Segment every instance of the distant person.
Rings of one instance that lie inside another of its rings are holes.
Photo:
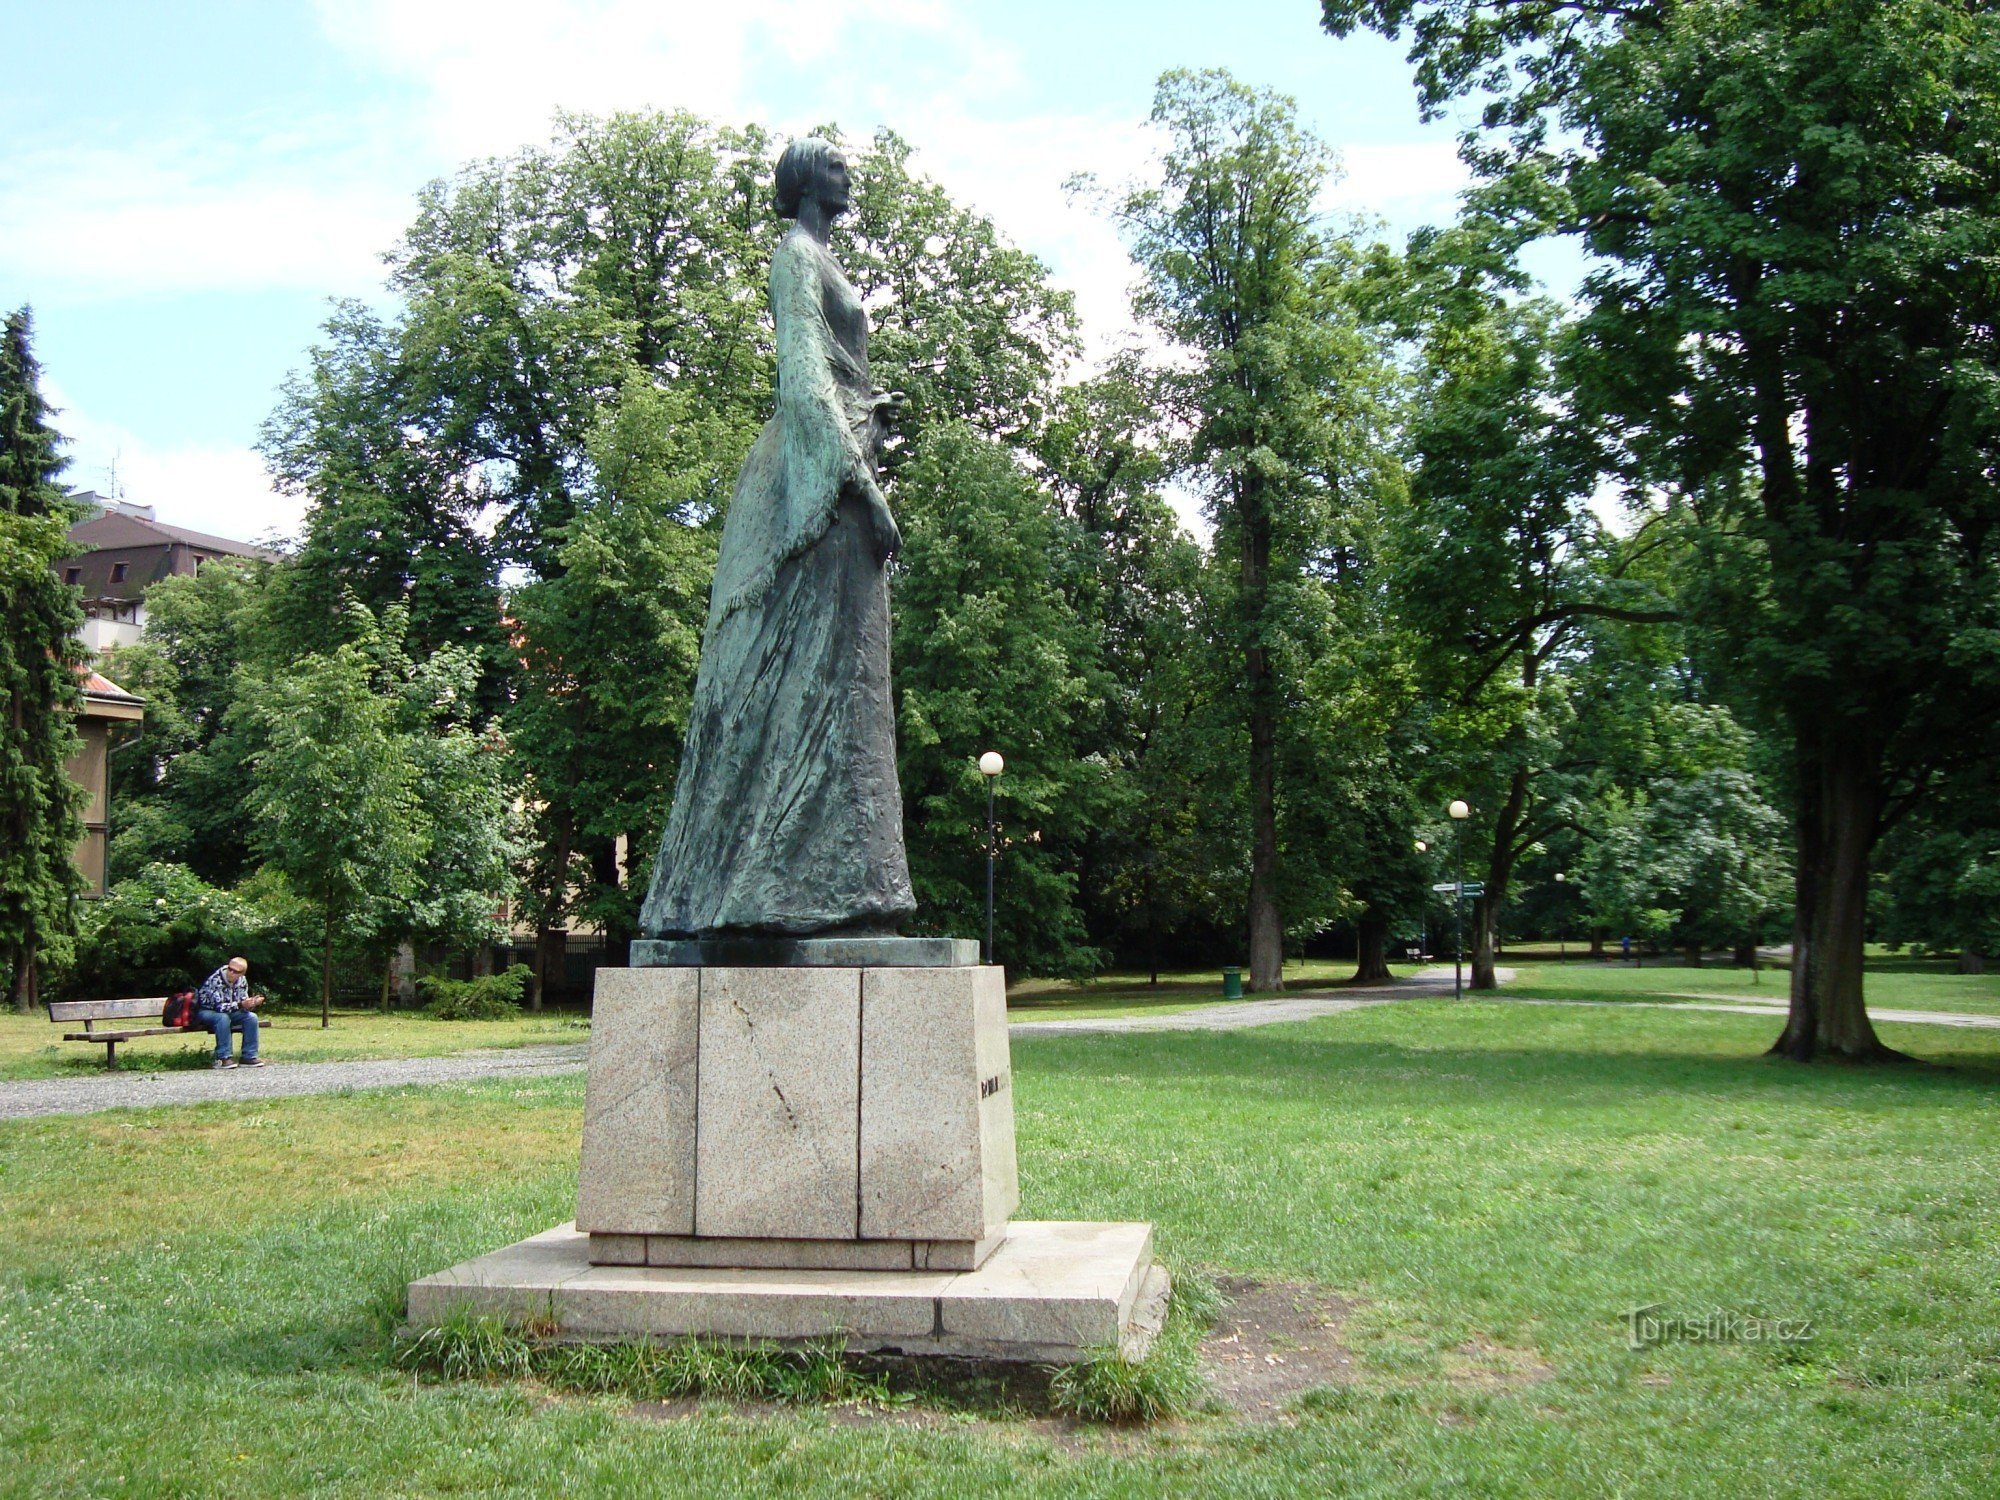
[[[231,1055],[231,1033],[242,1033],[241,1066],[260,1067],[264,1065],[259,1056],[259,1021],[255,1012],[265,997],[249,994],[247,982],[248,961],[238,955],[212,973],[200,987],[196,997],[195,1024],[214,1032],[216,1039],[213,1069],[234,1068],[240,1064]]]
[[[1630,959],[1632,951],[1632,938],[1628,935],[1621,937],[1621,954],[1624,959]]]

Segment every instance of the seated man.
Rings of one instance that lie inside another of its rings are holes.
[[[254,1009],[264,1001],[262,996],[248,994],[246,959],[237,955],[209,976],[196,995],[194,1024],[213,1031],[217,1040],[212,1068],[235,1068],[239,1063],[230,1056],[232,1031],[242,1032],[241,1065],[259,1068],[264,1065],[259,1056],[259,1022]]]

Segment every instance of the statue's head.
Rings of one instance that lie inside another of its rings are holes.
[[[804,203],[817,202],[824,207],[829,218],[847,210],[850,200],[850,180],[844,155],[835,144],[816,136],[794,139],[779,158],[775,175],[775,208],[782,217],[796,219]]]

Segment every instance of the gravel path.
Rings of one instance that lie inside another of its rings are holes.
[[[0,1119],[227,1100],[268,1098],[368,1089],[458,1082],[490,1078],[541,1076],[580,1071],[586,1066],[587,1043],[500,1050],[478,1050],[442,1057],[290,1064],[275,1061],[260,1069],[108,1073],[101,1077],[44,1079],[0,1083]]]
[[[586,1065],[587,1043],[467,1052],[445,1057],[297,1064],[274,1061],[261,1070],[110,1072],[100,1077],[73,1077],[0,1083],[0,1119],[253,1098],[268,1098],[582,1071]],[[1011,1034],[1183,1030],[1218,1031],[1307,1019],[1396,1000],[1432,997],[1451,993],[1451,971],[1434,969],[1391,985],[1324,994],[1229,1002],[1170,1015],[1011,1023]]]
[[[1116,1033],[1170,1031],[1224,1031],[1306,1020],[1396,1001],[1447,996],[1453,993],[1454,977],[1451,968],[1430,968],[1410,978],[1378,986],[1359,986],[1328,993],[1290,993],[1266,999],[1231,1001],[1163,1015],[1018,1021],[1009,1024],[1011,1036],[1082,1033]],[[1516,972],[1505,968],[1495,971],[1502,984],[1512,981]]]

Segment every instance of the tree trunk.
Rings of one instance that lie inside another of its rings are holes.
[[[630,962],[630,944],[636,933],[635,925],[621,913],[605,921],[602,931],[602,965],[625,968]],[[593,842],[590,855],[593,877],[599,885],[611,889],[624,889],[623,879],[619,866],[616,839],[607,838]]]
[[[1278,899],[1278,843],[1275,812],[1276,687],[1268,654],[1263,644],[1271,534],[1267,497],[1254,485],[1241,496],[1244,542],[1241,574],[1245,645],[1245,683],[1249,706],[1252,857],[1249,904],[1250,989],[1254,992],[1282,989],[1283,935]]]
[[[1984,954],[1974,949],[1963,949],[1959,955],[1956,972],[1965,975],[1983,975],[1986,971],[1986,958]]]
[[[334,926],[330,910],[325,919],[323,928],[322,997],[322,1029],[330,1028],[330,1001],[332,982]]]
[[[36,1006],[39,996],[38,952],[34,939],[30,937],[21,943],[16,954],[16,960],[10,986],[12,1007],[19,1013],[28,1015]]]
[[[1530,789],[1530,774],[1525,770],[1517,771],[1509,787],[1508,796],[1496,816],[1493,848],[1484,879],[1484,892],[1473,905],[1471,970],[1469,988],[1476,990],[1497,990],[1497,916],[1511,878],[1515,841],[1520,832]],[[1530,688],[1533,684],[1532,670],[1523,673]]]
[[[552,980],[559,984],[562,980],[566,953],[567,929],[542,924],[537,931],[530,1009],[537,1012],[543,1009],[545,993]]]
[[[1859,736],[1835,726],[1799,726],[1798,868],[1788,1022],[1771,1052],[1804,1062],[1824,1055],[1857,1062],[1902,1056],[1880,1043],[1867,1016],[1864,999],[1864,943],[1869,859],[1879,831],[1882,797],[1879,753]]]
[[[1589,958],[1602,961],[1606,956],[1606,930],[1596,925],[1589,929]]]
[[[1361,984],[1384,983],[1393,979],[1386,956],[1388,929],[1387,919],[1372,915],[1361,918],[1357,930],[1357,969],[1352,982]]]
[[[1732,958],[1733,967],[1755,969],[1757,964],[1757,944],[1754,936],[1746,939],[1735,947]]]
[[[396,950],[390,948],[384,957],[379,999],[379,1011],[385,1015],[389,1013],[392,986],[397,957]]]

